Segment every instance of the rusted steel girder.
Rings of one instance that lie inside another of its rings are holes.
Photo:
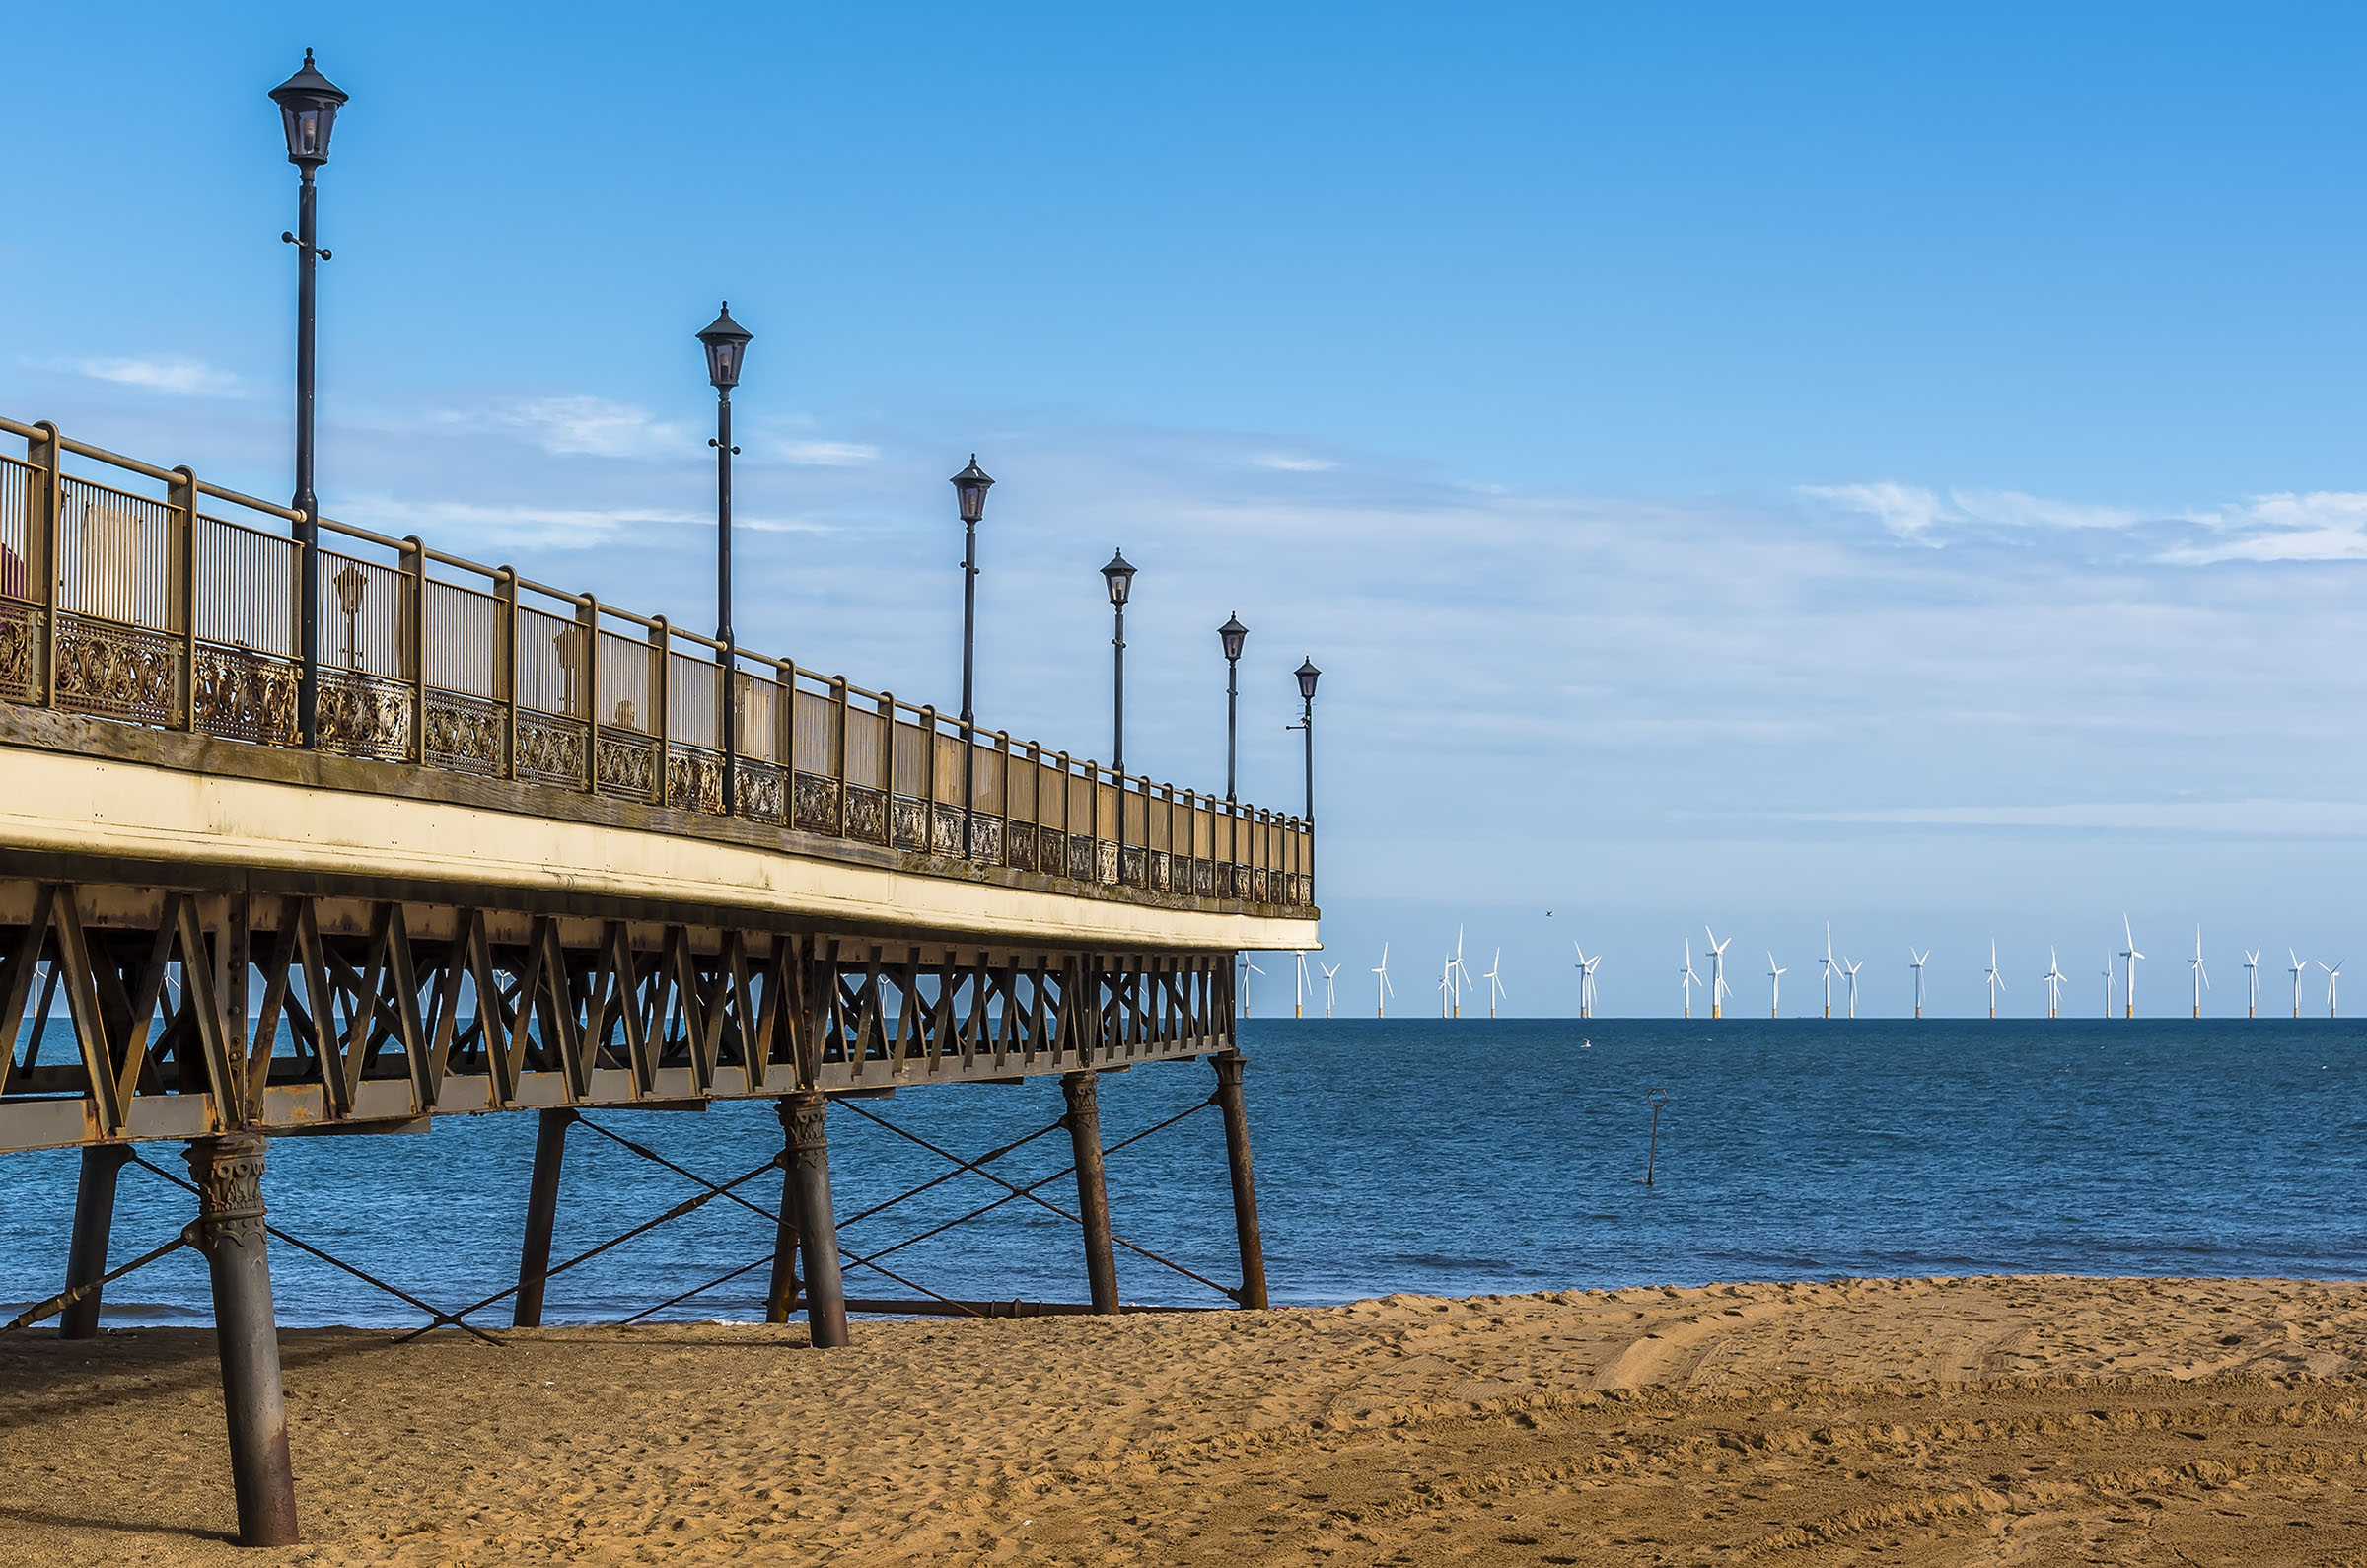
[[[0,880],[0,1151],[300,1127],[383,1130],[449,1112],[672,1105],[1064,1073],[1213,1054],[1234,1041],[1229,954],[1195,952],[1109,953],[889,941],[865,937],[223,888]]]

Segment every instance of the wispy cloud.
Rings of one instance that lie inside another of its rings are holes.
[[[849,467],[871,463],[878,459],[878,447],[863,443],[800,440],[779,443],[779,451],[790,463],[813,466]]]
[[[1304,455],[1283,453],[1268,453],[1256,456],[1252,461],[1255,466],[1271,470],[1287,472],[1324,472],[1335,468],[1338,464],[1333,461]]]
[[[367,498],[344,507],[344,521],[392,535],[420,535],[441,548],[461,554],[484,554],[495,548],[587,549],[614,543],[640,529],[713,524],[713,514],[650,508],[577,508],[480,504],[447,501],[419,503],[387,498]]]
[[[244,394],[244,385],[238,377],[194,359],[182,357],[156,358],[116,357],[75,360],[73,368],[86,377],[116,385],[140,388],[179,396],[236,397]]]
[[[1838,503],[1847,508],[1874,516],[1899,536],[1937,544],[1930,536],[1938,526],[1957,517],[1937,493],[1927,488],[1889,481],[1835,485],[1806,485],[1799,487],[1803,494]]]
[[[626,458],[678,455],[697,451],[703,440],[684,425],[658,420],[641,408],[594,396],[571,395],[508,402],[492,411],[493,422],[518,432],[552,455],[578,455]]]
[[[2203,802],[2111,802],[2015,806],[1934,806],[1769,814],[1781,820],[1874,825],[2081,829],[2255,835],[2367,836],[2367,803],[2271,800],[2238,800]]]
[[[1963,520],[2010,528],[2040,528],[2123,530],[2135,527],[2145,519],[2142,513],[2127,507],[2087,504],[2034,496],[2018,491],[1958,488],[1950,491],[1950,500]]]
[[[2126,505],[2070,501],[2018,491],[1961,487],[1945,490],[1886,480],[1866,483],[1799,486],[1801,494],[1878,519],[1892,534],[1936,547],[1955,537],[1976,537],[2004,531],[2094,531],[2126,534],[2152,549],[2152,559],[2162,564],[2195,566],[2226,562],[2326,561],[2367,559],[2367,492],[2273,493],[2201,509],[2163,513]]]
[[[2167,548],[2160,558],[2171,563],[2198,565],[2232,561],[2323,561],[2367,559],[2367,492],[2288,492],[2254,497],[2248,502],[2191,520],[2210,530],[2210,537]]]

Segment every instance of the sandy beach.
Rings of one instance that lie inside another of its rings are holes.
[[[815,1353],[797,1326],[671,1325],[512,1333],[499,1349],[452,1333],[395,1347],[387,1332],[299,1331],[283,1340],[306,1545],[270,1559],[336,1564],[821,1562],[1609,1564],[1716,1562],[2367,1564],[2367,1286],[2308,1282],[1986,1279],[1725,1286],[1453,1300],[1400,1296],[1313,1312],[863,1324],[855,1348]],[[0,1562],[223,1564],[258,1560],[227,1543],[232,1508],[210,1337],[201,1330],[144,1330],[74,1345],[32,1335],[0,1340],[8,1424],[0,1433]]]

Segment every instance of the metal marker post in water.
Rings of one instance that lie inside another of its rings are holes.
[[[1647,1104],[1651,1106],[1653,1114],[1650,1142],[1648,1149],[1647,1173],[1641,1183],[1649,1188],[1654,1185],[1654,1168],[1656,1163],[1657,1129],[1661,1111],[1670,1098],[1665,1088],[1655,1087],[1647,1093]]]

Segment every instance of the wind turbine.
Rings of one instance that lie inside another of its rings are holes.
[[[2199,1020],[2201,993],[2209,985],[2202,956],[2201,932],[2198,924],[2195,954],[2190,961],[2193,984],[2192,1017]]]
[[[2328,976],[2328,986],[2327,990],[2330,1018],[2338,1018],[2338,1005],[2336,988],[2340,969],[2344,961],[2338,961],[2336,964],[2327,970]]]
[[[2248,950],[2246,955],[2249,986],[2248,1018],[2258,1018],[2258,973],[2259,950]]]
[[[2059,962],[2054,949],[2050,948],[2050,967],[2044,977],[2048,990],[2047,1017],[2052,1020],[2059,1017],[2060,988],[2067,978],[2059,968]]]
[[[1823,972],[1823,1016],[1829,1021],[1831,1016],[1831,1000],[1832,980],[1835,962],[1833,957],[1829,921],[1827,927],[1827,951],[1821,962]]]
[[[2118,956],[2127,961],[2125,1007],[2124,1018],[2133,1019],[2133,994],[2135,962],[2145,957],[2134,949],[2133,932],[2124,914],[2124,936],[2128,945]]]
[[[1341,965],[1331,965],[1326,966],[1320,965],[1324,979],[1325,1003],[1325,1019],[1332,1019],[1335,1000],[1335,979]]]
[[[1446,971],[1454,980],[1454,985],[1449,985],[1449,1000],[1454,1003],[1454,1013],[1460,1020],[1463,1015],[1463,989],[1470,983],[1463,968],[1463,926],[1456,926],[1456,956],[1446,966]]]
[[[1910,966],[1914,972],[1914,1016],[1917,1020],[1922,1017],[1924,1001],[1924,967],[1930,956],[1929,952],[1916,953],[1910,943]]]
[[[1847,1017],[1855,1019],[1855,1009],[1857,1002],[1857,976],[1862,964],[1862,961],[1854,962],[1843,959],[1840,964],[1849,981]]]
[[[1992,959],[1986,974],[1988,989],[1988,1017],[1993,1020],[1995,1016],[1996,992],[2005,987],[1999,972],[1995,943],[1992,938]]]
[[[1294,1018],[1303,1019],[1307,993],[1309,988],[1309,975],[1305,950],[1293,950],[1296,962],[1296,999],[1294,1007]]]
[[[1577,955],[1576,965],[1579,969],[1581,978],[1580,1015],[1582,1019],[1590,1019],[1595,1002],[1595,974],[1602,958],[1600,954],[1591,959],[1584,955],[1582,947],[1572,943]]]
[[[1442,974],[1439,986],[1441,997],[1441,1015],[1443,1021],[1451,1016],[1452,1000],[1455,988],[1455,960],[1450,956],[1442,962]]]
[[[2290,972],[2293,978],[2293,1017],[2298,1020],[2301,1015],[2301,977],[2311,961],[2301,961],[2292,949],[2288,949],[2292,966]]]
[[[1771,952],[1769,952],[1771,990],[1771,1003],[1770,1018],[1780,1018],[1780,977],[1789,970],[1775,964]]]
[[[1722,1002],[1732,991],[1723,978],[1723,959],[1726,948],[1734,940],[1731,936],[1723,943],[1718,942],[1711,930],[1705,926],[1705,931],[1709,944],[1713,971],[1708,986],[1710,990],[1711,1019],[1722,1019]]]
[[[2113,1016],[2115,994],[2115,981],[2116,971],[2114,966],[2113,956],[2108,949],[2108,962],[2102,976],[2106,979],[2106,1007],[2104,1015],[2108,1019]]]
[[[1245,1018],[1252,1016],[1251,1001],[1252,982],[1249,975],[1263,975],[1264,971],[1253,962],[1246,953],[1240,957],[1245,970],[1241,983],[1241,991],[1242,1013]]]
[[[1389,980],[1387,964],[1389,945],[1386,941],[1381,962],[1373,971],[1377,976],[1377,1019],[1386,1019],[1386,1003],[1394,992]]]
[[[1690,964],[1689,936],[1686,941],[1686,960],[1682,974],[1684,1001],[1684,1018],[1690,1020],[1690,989],[1700,982]]]
[[[1489,986],[1489,1016],[1492,1021],[1497,1017],[1498,1001],[1508,995],[1501,985],[1499,977],[1501,953],[1500,948],[1495,951],[1490,969],[1483,976]]]

